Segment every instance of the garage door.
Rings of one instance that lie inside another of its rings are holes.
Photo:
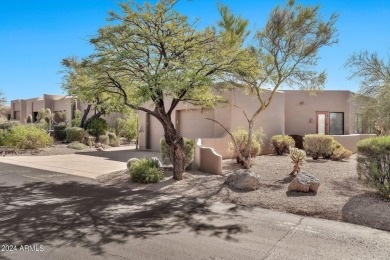
[[[150,115],[149,133],[149,139],[148,148],[154,150],[160,150],[160,140],[164,135],[164,130],[161,124],[155,117],[151,116]]]
[[[191,138],[210,138],[214,137],[214,124],[212,121],[204,119],[202,115],[199,110],[179,110],[179,130],[184,137]],[[211,113],[208,113],[208,117],[209,115]]]

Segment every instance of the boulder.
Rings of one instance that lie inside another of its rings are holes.
[[[247,169],[240,169],[231,174],[226,178],[225,183],[232,188],[241,190],[246,191],[252,191],[258,189],[260,184],[260,180],[259,176],[252,171]]]
[[[310,174],[305,172],[299,172],[289,185],[288,188],[289,191],[308,192],[312,191],[316,193],[320,185],[320,181],[317,178]]]
[[[151,157],[150,160],[152,161],[156,161],[158,163],[158,167],[161,168],[163,165],[160,160],[156,157]]]

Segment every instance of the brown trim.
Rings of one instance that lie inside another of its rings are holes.
[[[318,135],[318,115],[320,114],[324,114],[325,116],[325,134],[328,135],[329,133],[329,112],[327,111],[316,111],[316,132]]]

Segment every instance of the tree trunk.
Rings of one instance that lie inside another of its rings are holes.
[[[83,116],[80,123],[80,128],[85,128],[86,122],[86,120],[91,108],[91,106],[89,103],[85,111],[84,112]]]
[[[248,138],[244,153],[243,167],[248,170],[251,166],[251,155],[252,149],[253,131],[253,121],[251,120],[247,123],[249,123],[248,134]]]
[[[96,118],[100,118],[103,114],[104,113],[99,112],[97,113],[92,116],[87,120],[85,121],[83,126],[80,128],[82,128],[86,129],[88,125],[88,123],[92,121],[92,120]]]
[[[182,180],[185,169],[185,157],[184,140],[180,133],[174,126],[170,117],[165,112],[164,107],[156,107],[156,111],[159,115],[160,118],[156,118],[162,123],[164,130],[164,134],[166,142],[173,152],[174,157],[173,160],[173,179],[178,180]]]

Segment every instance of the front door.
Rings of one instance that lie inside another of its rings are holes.
[[[322,134],[327,135],[328,133],[328,112],[316,112],[316,124],[317,134]]]

